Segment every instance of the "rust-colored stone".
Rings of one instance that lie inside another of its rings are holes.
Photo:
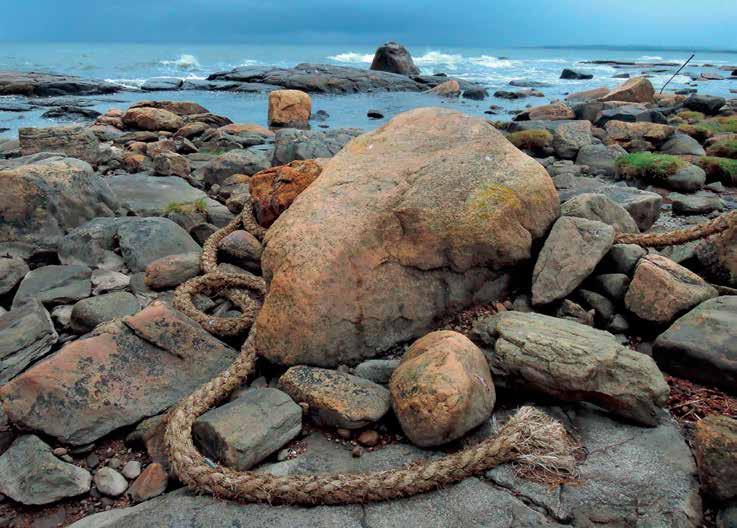
[[[268,118],[268,122],[270,126],[306,127],[311,114],[312,105],[310,96],[306,93],[299,90],[275,90],[269,93]]]
[[[250,187],[250,192],[253,203],[253,210],[257,220],[262,227],[268,227],[292,204],[299,194],[307,188],[322,172],[322,167],[313,160],[297,160],[286,165],[270,168],[256,174],[251,178]]]

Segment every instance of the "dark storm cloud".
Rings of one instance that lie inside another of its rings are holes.
[[[391,38],[410,44],[484,46],[599,44],[669,46],[700,46],[737,49],[737,3],[733,0],[702,0],[698,2],[682,0],[434,0],[428,1],[390,0],[301,0],[260,1],[244,0],[4,0],[0,15],[0,40],[170,42],[359,43],[374,43]]]

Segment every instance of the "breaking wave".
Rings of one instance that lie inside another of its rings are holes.
[[[200,63],[198,61],[194,55],[188,54],[181,54],[177,59],[173,60],[163,60],[159,62],[163,65],[170,66],[174,66],[179,69],[188,70],[197,69],[201,67]]]
[[[348,52],[346,53],[342,53],[326,57],[329,59],[339,62],[356,64],[359,63],[371,63],[373,59],[373,54],[363,54],[352,52]]]

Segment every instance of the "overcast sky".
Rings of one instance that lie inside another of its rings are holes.
[[[602,44],[737,49],[737,0],[398,0],[0,0],[0,41],[90,41],[196,43],[240,42],[247,43],[375,44],[392,38],[410,45],[483,46],[590,45]]]

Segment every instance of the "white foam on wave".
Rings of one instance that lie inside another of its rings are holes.
[[[518,61],[514,61],[507,59],[501,59],[491,56],[485,55],[477,57],[471,57],[469,60],[471,63],[482,66],[488,68],[510,68],[514,67],[518,65]]]
[[[127,88],[131,88],[136,89],[141,87],[145,83],[147,79],[104,79],[106,82],[119,85]]]
[[[455,67],[465,59],[461,54],[449,54],[436,51],[431,51],[420,56],[412,58],[415,63],[422,66],[431,65],[443,65],[451,67]]]
[[[371,54],[362,54],[354,52],[348,52],[346,53],[342,53],[327,57],[328,59],[333,60],[339,62],[356,64],[357,63],[371,63],[374,56]]]
[[[665,60],[660,56],[656,56],[644,55],[639,57],[635,60],[651,61],[662,60]]]
[[[173,60],[163,60],[159,62],[163,65],[174,66],[180,69],[187,70],[195,69],[200,68],[200,64],[194,55],[188,54],[181,54],[177,59]]]

